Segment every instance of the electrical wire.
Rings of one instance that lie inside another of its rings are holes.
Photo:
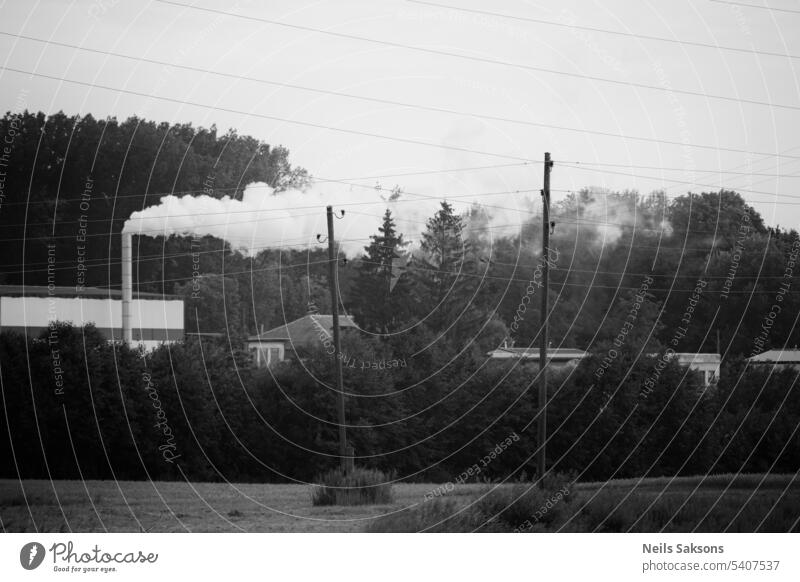
[[[437,49],[423,47],[340,32],[245,15],[194,5],[185,4],[168,0],[154,0],[158,3],[235,18],[264,23],[296,30],[301,30],[341,38],[440,56],[442,56],[536,72],[582,79],[642,89],[695,96],[704,98],[793,110],[800,110],[800,105],[781,104],[707,93],[615,79],[565,71],[515,62],[463,54]]]
[[[651,35],[614,30],[555,21],[494,12],[485,10],[473,9],[421,0],[407,0],[408,3],[437,7],[460,12],[477,14],[519,21],[597,33],[666,43],[677,44],[681,46],[690,46],[757,55],[770,56],[797,59],[800,55],[795,55],[783,53],[759,50],[752,48],[727,46]]]

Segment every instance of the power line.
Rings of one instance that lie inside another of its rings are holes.
[[[160,220],[201,216],[226,216],[234,214],[251,214],[258,213],[289,212],[299,210],[318,210],[320,205],[308,205],[286,208],[248,209],[148,216],[131,220],[137,221]],[[403,193],[409,195],[431,200],[458,199],[537,192],[537,189],[513,190],[475,193],[442,197],[405,191]],[[309,213],[295,216],[261,217],[247,220],[198,225],[199,227],[224,226],[271,220],[278,220],[316,215]],[[58,224],[103,223],[119,221],[126,222],[132,219],[112,218],[63,221],[58,221]],[[355,202],[345,202],[337,203],[336,207],[343,207],[377,205],[385,205],[390,203],[382,200]],[[146,234],[154,233],[158,235],[177,234],[171,228],[164,228],[139,230],[132,234]],[[532,213],[532,211],[516,208],[497,206],[481,203],[481,207],[501,209],[523,213]],[[55,218],[51,221],[36,223],[26,223],[26,226],[51,226],[56,222]],[[25,238],[0,238],[1,241],[36,240],[37,236]],[[420,200],[398,199],[391,204],[415,203]],[[37,237],[41,239],[66,238],[74,238],[74,235],[54,237]],[[107,233],[88,234],[85,236],[108,236],[116,233]],[[351,184],[355,187],[373,189],[373,187],[360,184]]]
[[[130,220],[138,221],[159,220],[168,220],[172,218],[182,218],[194,216],[226,216],[234,214],[250,214],[268,212],[287,212],[294,209],[267,209],[255,211],[251,209],[237,210],[211,212],[162,215],[149,216],[141,219],[105,218],[83,220],[79,219],[66,221],[62,220],[56,221],[55,217],[50,221],[35,223],[24,223],[29,227],[39,226],[66,225],[98,223],[124,223]],[[275,220],[282,220],[315,216],[316,212],[286,216],[277,216],[253,218],[247,220],[208,224],[199,224],[198,227],[213,226],[223,226]],[[165,227],[158,229],[148,229],[140,230],[135,233],[145,235],[155,232],[159,232],[166,236],[173,233],[174,228]],[[115,235],[119,232],[110,231],[106,233],[97,233],[93,236]],[[0,240],[16,240],[10,239],[0,238]],[[177,232],[184,232],[179,228]],[[318,208],[314,206],[306,208]]]
[[[572,273],[586,273],[602,275],[623,276],[649,277],[674,278],[688,278],[697,280],[699,275],[686,274],[654,273],[656,272],[646,273],[605,271],[597,271],[590,269],[577,269],[573,268],[567,269],[561,269],[557,267],[550,267],[554,270],[568,275]],[[754,279],[758,280],[765,279],[785,279],[784,275],[757,275],[740,274],[737,272],[733,278],[728,275],[711,275],[703,274],[702,279],[720,279],[724,280],[729,278],[736,279]],[[535,265],[530,266],[535,268]]]
[[[622,276],[645,276],[641,273],[616,272],[573,269],[555,269],[569,277],[572,272],[583,272]],[[280,270],[280,266],[251,269],[244,271],[210,274],[206,276],[224,276],[274,270]],[[6,273],[13,274],[41,272],[46,272],[50,269],[61,270],[74,269],[79,262],[74,262],[68,267],[54,267],[38,269],[26,269]],[[458,276],[477,277],[488,279],[523,282],[529,279],[523,279],[465,273],[458,272]],[[577,286],[595,288],[624,289],[639,289],[637,287],[590,285],[565,282],[559,284],[570,286]],[[144,281],[153,283],[160,282],[171,282],[189,280],[194,277],[179,278]],[[415,267],[419,270],[424,270],[439,273],[456,274],[446,270]],[[322,264],[328,261],[305,262],[297,265],[286,265],[286,268],[316,264]],[[340,242],[362,242],[369,241],[372,237],[367,238],[346,239]],[[520,264],[501,263],[490,259],[490,263],[507,265],[524,268],[528,265]],[[498,225],[479,228],[483,229],[506,228],[513,226],[523,226],[522,225]],[[755,275],[754,279],[785,278],[782,276],[761,276]],[[682,247],[669,247],[659,246],[660,249],[693,250]],[[120,264],[114,260],[97,266],[110,266]],[[673,290],[650,288],[654,291],[674,291],[681,292],[693,290]],[[293,245],[282,245],[307,247],[308,242],[304,242]],[[723,279],[728,277],[710,275],[705,277],[712,279],[718,278]],[[176,253],[174,256],[191,255],[195,252]],[[689,275],[681,275],[675,274],[674,277],[694,277]],[[359,262],[374,263],[360,258]],[[743,279],[748,277],[743,275],[736,276]],[[222,252],[221,251],[199,251],[202,252]],[[143,257],[138,257],[137,262],[141,261]],[[711,250],[709,249],[694,249],[698,250]],[[671,275],[659,275],[668,277]],[[259,248],[270,248],[266,246]]]
[[[708,99],[713,99],[794,110],[800,110],[800,106],[785,104],[776,104],[763,101],[743,99],[724,95],[715,95],[697,91],[669,88],[661,86],[620,80],[609,78],[564,71],[519,63],[469,55],[411,45],[317,28],[228,12],[220,10],[193,5],[184,4],[167,0],[155,0],[159,3],[247,20],[259,22],[287,28],[365,42],[440,56],[444,56],[478,62],[497,65],[543,73],[570,77],[643,89],[696,96]]]
[[[648,227],[627,223],[603,221],[584,218],[577,220],[571,220],[566,215],[558,218],[558,224],[572,224],[578,226],[585,224],[596,226],[610,226],[629,227],[633,232],[645,230],[655,232],[664,232],[669,229],[661,227]],[[6,238],[0,239],[0,242],[65,239],[74,238],[74,235],[57,236]],[[485,227],[471,227],[472,231],[481,230],[503,229],[512,228],[521,228],[531,223],[516,223],[512,224],[497,225]],[[656,248],[664,250],[686,250],[707,251],[711,248],[681,247],[673,247],[661,245],[650,247],[637,242],[636,246],[646,248]],[[168,230],[159,229],[142,231],[136,234],[143,234],[153,236],[182,235],[184,231],[178,232],[172,232]],[[241,221],[230,221],[202,226],[226,226],[271,219],[264,218]],[[153,255],[149,257],[140,257],[141,260],[155,260],[161,258],[168,258],[172,256],[182,256],[183,252],[172,255]],[[112,231],[104,233],[86,234],[92,237],[113,237],[119,234]],[[694,229],[689,229],[688,232],[697,233],[716,233],[716,230]],[[397,218],[400,222],[426,224],[425,221],[412,220],[403,218]],[[279,248],[274,245],[256,245],[248,248],[253,249],[258,248],[262,249]],[[359,214],[379,218],[383,216],[363,212],[351,211],[352,214]],[[493,206],[493,207],[512,211],[527,212],[521,209]],[[51,222],[45,223],[33,223],[26,226],[51,226]],[[345,203],[341,205],[354,206],[372,203]],[[223,249],[206,251],[194,251],[195,253],[212,252],[223,252]],[[103,261],[105,259],[87,259],[87,261]],[[306,246],[307,243],[300,243],[292,246]],[[218,215],[226,213],[207,213],[211,215]],[[21,264],[7,266],[24,266],[26,262]],[[413,202],[408,199],[402,202]],[[304,214],[303,216],[309,216],[313,214]],[[203,236],[216,236],[209,234]],[[240,212],[251,212],[249,211],[236,211]],[[167,218],[164,216],[158,218]],[[36,263],[27,263],[31,265]]]
[[[700,173],[738,175],[745,176],[762,176],[774,178],[800,178],[800,174],[786,174],[763,172],[744,172],[731,170],[717,169],[705,169],[655,166],[647,165],[639,165],[624,163],[611,163],[578,161],[561,161],[560,163],[568,163],[576,165],[606,167],[612,167],[642,169],[665,171],[691,171]]]
[[[406,266],[406,270],[420,271],[429,273],[450,275],[459,278],[463,277],[529,283],[531,278],[501,277],[475,273],[458,272],[415,265]],[[555,285],[593,289],[610,289],[617,290],[621,289],[638,290],[640,286],[603,285],[587,283],[554,282]],[[243,271],[204,274],[203,277],[223,277],[237,275],[244,275],[257,272],[276,270],[276,267],[264,267],[266,268],[251,269]],[[138,281],[139,286],[143,283],[162,283],[188,281],[195,278],[191,276],[174,278]],[[674,293],[695,293],[695,288],[687,289],[655,288],[650,287],[649,291],[654,291]],[[774,294],[776,291],[741,291],[731,290],[728,294],[767,295]],[[295,266],[302,266],[318,264],[329,264],[329,259],[300,264]],[[361,241],[365,239],[347,239],[339,242],[351,242]],[[368,264],[382,265],[383,263],[361,260]]]
[[[568,215],[558,215],[554,214],[550,217],[555,221],[556,225],[570,224],[579,226],[584,225],[599,226],[597,227],[609,226],[630,227],[634,233],[638,230],[640,231],[667,232],[674,229],[683,230],[670,224],[668,227],[649,227],[641,226],[635,223],[625,222],[615,222],[599,220],[595,220],[588,218],[579,218],[575,220],[571,220]],[[520,223],[496,225],[483,227],[479,226],[473,226],[465,227],[466,230],[475,231],[508,228],[519,228],[527,226],[534,226],[533,222]],[[427,221],[414,220],[400,217],[392,217],[399,223],[427,224]],[[685,232],[708,234],[718,232],[714,230],[696,229],[689,229]],[[381,218],[381,216],[373,214],[355,211],[351,211],[352,214]],[[508,210],[514,210],[510,208],[505,208]]]
[[[221,277],[250,274],[260,272],[278,271],[285,269],[327,264],[329,259],[293,264],[284,264],[267,267],[252,268],[248,270],[217,273],[204,273],[201,277]],[[597,271],[589,269],[560,269],[556,268],[555,271],[565,273],[567,278],[573,273],[586,273],[619,276],[657,276],[669,278],[684,278],[697,279],[696,275],[667,274],[602,271]],[[472,277],[484,279],[521,282],[529,282],[529,278],[506,277],[483,274],[466,273],[462,271],[457,272],[420,266],[405,267],[409,269],[440,274],[448,274],[460,277]],[[640,287],[602,285],[591,283],[579,283],[564,281],[557,284],[566,286],[611,289],[623,289],[638,290]],[[194,276],[141,281],[138,283],[161,283],[194,280]],[[741,275],[737,274],[735,278],[760,280],[771,279],[784,279],[784,276],[752,275]],[[504,263],[489,259],[490,264],[496,264],[512,266],[522,268],[531,268],[535,265]],[[47,268],[5,272],[9,274],[16,274],[42,272],[48,272]],[[666,289],[650,287],[650,291],[662,291],[691,292],[695,289]],[[356,260],[360,263],[380,265],[383,263],[367,260],[362,257]],[[704,274],[703,279],[728,279],[725,275],[716,276]],[[339,242],[363,242],[369,239],[347,239]],[[55,267],[55,270],[73,270],[74,266],[67,266]],[[731,291],[729,293],[750,294],[750,291]],[[122,262],[109,262],[107,266],[116,266]],[[754,293],[763,294],[774,293],[774,290]],[[135,262],[141,262],[140,256]]]
[[[227,247],[217,249],[195,250],[188,250],[183,252],[169,253],[163,253],[148,255],[137,255],[135,259],[138,262],[151,262],[160,260],[164,261],[189,256],[211,254],[215,253],[234,254],[237,250]],[[100,257],[98,258],[88,258],[81,262],[89,267],[95,268],[120,265],[121,261],[112,260],[111,257]],[[10,268],[24,267],[28,266],[32,267],[48,265],[48,261],[30,261],[28,262],[2,265],[3,267]],[[66,270],[69,268],[75,268],[80,262],[76,260],[67,261],[68,267],[53,267],[57,270]],[[271,245],[258,245],[249,248],[266,250],[277,248]],[[58,260],[58,265],[65,262],[62,260]]]
[[[581,164],[572,164],[568,162],[559,162],[559,165],[588,171],[608,173],[630,177],[658,181],[663,181],[705,188],[720,189],[725,190],[724,186],[697,183],[692,181],[680,180],[668,178],[621,172],[607,169],[598,169],[587,167]],[[772,192],[740,188],[734,189],[739,192],[745,192],[794,199],[800,199],[800,197],[792,195],[784,195]]]
[[[23,268],[27,267],[38,267],[48,265],[47,261],[7,264],[4,268],[24,267],[13,271],[4,271],[5,274],[14,274],[55,271],[66,271],[75,270],[79,264],[83,264],[90,268],[97,269],[122,265],[122,260],[112,260],[108,258],[95,258],[82,261],[73,260],[64,265],[64,260],[59,260],[57,265],[46,268]],[[592,269],[566,268],[550,267],[555,271],[561,272],[569,275],[575,273],[587,273],[597,275],[628,276],[647,277],[686,278],[697,279],[696,275],[683,274],[655,273],[642,273],[626,271],[605,271]],[[168,260],[207,254],[220,253],[233,255],[237,254],[236,249],[226,248],[214,249],[146,255],[138,255],[133,259],[137,263],[143,263]],[[495,265],[511,267],[515,269],[533,269],[538,265],[519,262],[511,263],[489,258],[485,260],[490,266]],[[785,279],[785,275],[767,275],[740,273],[736,272],[735,279]],[[280,263],[286,268],[291,268],[316,264],[319,262],[294,263]],[[660,246],[661,250],[710,250],[678,247]],[[728,279],[729,275],[706,275],[702,278],[709,279]],[[263,250],[276,249],[273,245],[260,245],[250,248]],[[371,263],[357,256],[353,261]],[[378,245],[384,248],[395,248],[387,245]],[[357,213],[369,216],[379,216],[363,213]],[[318,252],[325,252],[322,248]],[[254,256],[248,259],[253,260]]]
[[[201,216],[227,216],[237,214],[271,213],[276,212],[287,213],[304,209],[318,210],[318,205],[296,207],[264,209],[257,210],[249,209],[177,214],[154,215],[133,219],[112,218],[64,220],[57,221],[58,225],[75,224],[127,222],[129,220],[139,221],[162,220]],[[503,195],[536,192],[534,189],[476,193],[463,195],[439,196],[404,191],[403,194],[419,197],[413,200],[396,200],[392,203],[382,200],[358,202],[344,202],[336,205],[346,207],[419,202],[419,198],[430,200],[462,199],[486,196]],[[632,222],[616,222],[580,217],[574,220],[570,219],[571,214],[565,214],[561,216],[555,215],[558,223],[564,224],[631,227],[634,231],[643,230],[662,232],[682,226],[672,224],[668,227],[648,227]],[[225,226],[275,220],[283,220],[314,216],[316,212],[288,216],[262,217],[239,221],[227,221],[223,223],[199,224],[197,227]],[[139,230],[136,234],[164,236],[188,231],[165,228]],[[479,203],[481,209],[495,209],[534,215],[537,211],[489,204]],[[56,221],[54,217],[51,221],[35,223],[25,223],[27,227],[42,226],[52,226]],[[716,233],[716,230],[687,229],[688,233]],[[427,222],[397,217],[400,222],[425,224]],[[352,213],[381,218],[380,215],[351,211]],[[104,233],[97,233],[89,236],[103,236],[116,234],[112,231]],[[23,240],[22,238],[0,238],[0,241]],[[374,187],[358,184],[351,186],[369,189]],[[505,225],[511,227],[527,226],[527,223]],[[615,207],[628,208],[627,204],[620,204]],[[24,240],[35,240],[32,236]],[[482,228],[472,226],[473,230]],[[63,237],[46,237],[50,238],[65,238]]]
[[[318,205],[309,205],[283,208],[269,208],[256,211],[249,209],[208,212],[161,215],[154,215],[134,220],[163,220],[199,216],[225,216],[236,214],[270,213],[275,212],[287,213],[300,210],[318,210]],[[404,199],[394,200],[392,204],[410,203],[417,202],[419,198],[431,200],[460,199],[536,192],[535,188],[494,192],[484,192],[461,195],[439,196],[407,191],[403,191],[404,195],[417,196],[414,200]],[[559,218],[559,222],[573,224],[593,224],[603,226],[614,226],[631,227],[635,230],[663,231],[667,229],[642,226],[636,224],[594,220],[586,218],[571,221],[568,214]],[[241,221],[231,221],[198,226],[226,226],[254,222],[311,216],[315,213],[307,213],[294,216],[262,217]],[[84,220],[58,221],[59,225],[70,224],[78,224],[126,222],[131,219],[115,218],[101,218]],[[496,209],[534,215],[534,211],[517,208],[481,203],[481,208]],[[350,207],[390,204],[389,202],[382,200],[355,202],[345,202],[336,205]],[[150,234],[157,236],[178,233],[167,228],[142,230],[138,234]],[[75,235],[66,235],[62,236],[15,238],[2,238],[1,241],[15,241],[26,240],[70,238]],[[337,182],[364,189],[375,189],[372,186],[330,179],[329,182]],[[26,223],[26,226],[52,226],[56,221],[55,216],[52,221],[36,223]],[[87,234],[87,236],[110,236],[114,233],[105,233]],[[718,231],[690,229],[690,232],[701,232],[710,233]],[[632,174],[622,174],[636,177],[654,179],[650,177]],[[783,204],[800,204],[800,203],[783,202]],[[590,168],[585,168],[594,171],[601,171]],[[604,193],[609,196],[614,193]],[[525,226],[522,224],[510,226]],[[758,202],[769,203],[764,201],[754,201]]]
[[[323,182],[333,182],[354,181],[372,179],[379,179],[425,175],[443,174],[468,171],[530,166],[531,162],[522,162],[520,163],[498,164],[457,168],[455,169],[446,169],[408,172],[402,173],[343,178],[333,179],[320,178],[318,179],[314,177],[315,181]]]
[[[450,169],[432,170],[391,174],[374,175],[368,176],[336,179],[323,178],[311,175],[310,177],[313,183],[341,183],[356,186],[363,186],[356,184],[352,184],[348,181],[380,179],[410,176],[442,174],[471,171],[516,167],[523,167],[531,165],[527,162],[476,166]],[[208,192],[207,188],[187,190],[174,190],[166,192],[147,192],[143,194],[116,194],[112,199],[176,196],[188,195]],[[85,200],[81,197],[73,198],[66,198],[60,197],[56,200],[42,200],[11,202],[3,202],[2,207],[23,205],[63,203],[70,202],[79,202]],[[231,187],[216,187],[212,189],[214,193],[223,192],[236,192],[246,190],[246,186],[235,186]],[[282,194],[281,190],[276,194]],[[383,190],[374,187],[377,190]]]
[[[433,170],[343,178],[325,178],[311,175],[312,183],[338,183],[351,186],[372,188],[379,192],[385,189],[356,183],[358,181],[413,176],[443,174],[491,169],[530,167],[530,162],[515,163],[475,166],[450,169]],[[207,193],[208,188],[185,190],[175,190],[164,192],[147,192],[143,194],[120,194],[113,196],[113,199],[176,196]],[[578,161],[561,161],[560,164],[571,164],[585,166],[612,167],[663,170],[686,171],[686,168],[673,168],[654,166]],[[1,206],[27,206],[37,204],[55,204],[84,201],[82,197],[72,198],[59,197],[58,199],[9,202],[4,202]],[[800,175],[787,175],[751,172],[738,172],[731,170],[705,170],[695,169],[696,172],[709,174],[722,173],[734,175],[775,177],[782,178],[800,178]],[[244,191],[247,187],[238,186],[213,188],[214,193]],[[551,189],[552,192],[575,193],[577,190]],[[603,195],[608,194],[603,192],[591,192],[596,195]],[[760,190],[755,193],[766,193]],[[731,190],[739,190],[733,186]],[[402,193],[409,193],[403,189]],[[647,176],[634,176],[645,178]],[[771,154],[777,156],[782,154]],[[657,180],[661,178],[652,178]]]
[[[759,9],[763,9],[771,11],[783,12],[787,13],[800,14],[800,11],[796,10],[781,8],[774,7],[763,5],[758,5],[727,0],[709,0],[712,2],[723,4],[740,6],[745,7]]]
[[[80,85],[95,89],[101,89],[117,93],[123,93],[146,98],[166,101],[182,105],[198,107],[211,110],[264,119],[319,129],[408,144],[469,153],[523,162],[533,163],[537,160],[456,146],[398,137],[324,125],[311,122],[290,119],[277,116],[256,113],[199,103],[186,100],[161,96],[156,96],[146,93],[58,77],[41,73],[26,71],[6,66],[0,66],[0,70],[5,70],[25,75],[35,76],[52,80]]]
[[[378,103],[419,110],[521,125],[609,137],[684,147],[758,155],[781,155],[706,144],[692,144],[679,141],[629,135],[611,132],[570,127],[561,125],[451,109],[360,95],[272,81],[259,78],[233,74],[180,64],[96,49],[62,42],[42,39],[26,35],[16,34],[0,31],[0,35],[4,35],[87,52],[168,67],[248,81],[345,98]],[[216,109],[216,107],[194,104],[192,105]],[[16,72],[21,71],[8,67],[0,67]],[[151,99],[163,99],[159,96],[150,95]],[[800,159],[800,156],[782,156],[789,158]],[[127,90],[108,88],[115,91],[126,92]],[[67,82],[80,83],[67,79],[59,79]],[[25,72],[25,74],[42,75],[34,72]]]
[[[242,271],[202,274],[197,276],[201,277],[208,275],[219,276],[237,275],[246,274],[252,272],[259,272],[302,267],[319,264],[323,264],[329,261],[314,261],[302,263],[291,264],[283,264],[272,267],[260,267]],[[19,274],[40,273],[54,271],[66,271],[75,270],[79,263],[74,262],[68,265],[57,266],[48,268],[22,269],[14,271],[4,271],[4,274]],[[121,261],[108,261],[107,263],[96,265],[96,267],[109,267],[122,265],[124,263]],[[142,259],[142,257],[135,257],[134,263],[149,262],[156,259]],[[192,279],[196,276],[179,279],[166,279],[163,281],[172,281]],[[185,253],[187,256],[193,253]],[[146,281],[149,282],[157,282],[155,281]]]
[[[570,220],[568,215],[559,215],[555,214],[551,216],[557,225],[568,224],[579,226],[588,225],[600,227],[609,226],[629,227],[634,235],[637,230],[664,233],[671,230],[697,234],[720,234],[718,230],[700,229],[684,229],[680,226],[671,224],[667,227],[647,227],[627,222],[614,222],[581,218],[574,220]],[[476,231],[500,229],[520,228],[534,225],[533,221],[523,223],[501,224],[485,226],[466,226],[465,231]],[[659,248],[665,250],[685,250],[708,251],[712,250],[713,246],[707,247],[687,247],[679,246],[675,247],[661,245],[657,247],[647,247],[636,242],[634,246],[646,248]],[[392,217],[396,222],[427,225],[427,221],[416,220],[399,217]],[[351,214],[382,218],[384,216],[369,213],[350,210]]]
[[[491,276],[477,273],[466,273],[462,271],[457,272],[439,269],[424,267],[412,264],[406,267],[406,270],[415,270],[429,272],[439,274],[448,274],[457,277],[468,277],[520,282],[530,282],[530,278],[522,278]],[[553,282],[557,285],[569,286],[586,288],[617,289],[622,289],[639,290],[640,286],[625,286],[599,285],[591,283],[570,283],[565,281],[563,282]],[[652,287],[648,289],[652,291],[671,292],[687,292],[691,293],[695,292],[695,288],[687,289],[657,288]],[[384,264],[376,261],[362,260],[366,264],[382,265]],[[729,293],[750,294],[750,291],[732,291]],[[756,292],[753,294],[767,294],[774,293],[774,291],[765,291],[761,292]],[[460,263],[461,265],[469,261],[465,260]],[[362,240],[360,239],[351,239],[354,240]]]
[[[138,255],[136,261],[141,262],[149,262],[210,253],[227,253],[234,254],[238,252],[235,248],[227,247],[219,249],[195,250],[168,254]],[[713,247],[689,247],[660,245],[656,246],[644,245],[637,242],[636,247],[641,248],[649,248],[663,250],[692,251],[710,251]],[[122,264],[109,258],[88,258],[82,263],[92,267],[108,267]],[[251,251],[255,249],[268,250],[281,250],[285,247],[308,247],[306,242],[289,245],[277,247],[273,244],[255,245],[248,247]],[[471,227],[472,230],[484,230],[498,228],[522,227],[531,223],[523,223],[521,224],[499,225],[487,227]],[[6,267],[19,267],[48,265],[48,261],[28,262],[4,265]],[[507,263],[489,259],[491,264],[521,267],[532,267],[521,263]],[[55,267],[56,270],[67,270],[76,268],[81,262],[73,259],[66,267]],[[350,210],[351,214],[382,218],[382,215],[359,212]],[[400,222],[409,222],[419,224],[426,224],[426,221],[421,221],[406,219],[396,219]],[[43,272],[48,269],[24,270],[10,272],[12,273],[33,272]],[[581,224],[559,219],[559,223]],[[626,223],[600,223],[624,226]],[[706,233],[711,231],[702,230],[693,232],[699,232]],[[109,236],[119,236],[112,232]],[[352,239],[368,241],[371,239]],[[379,245],[385,248],[391,248],[385,245]],[[104,236],[104,233],[96,236]],[[64,262],[60,259],[59,264]],[[576,268],[571,271],[578,271]],[[606,274],[615,274],[610,272]]]
[[[655,41],[676,44],[683,46],[692,46],[751,54],[791,58],[800,58],[800,56],[777,52],[763,51],[741,47],[723,46],[710,43],[683,40],[639,33],[635,33],[571,24],[563,22],[499,13],[484,10],[472,9],[420,0],[406,0],[411,3],[436,7],[462,12],[479,14],[513,20],[566,28],[574,30],[581,30],[611,35]]]

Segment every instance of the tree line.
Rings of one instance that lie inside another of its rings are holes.
[[[225,339],[191,340],[145,353],[105,341],[93,327],[77,328],[62,324],[57,331],[58,343],[0,332],[0,349],[3,413],[0,417],[0,463],[3,478],[144,479],[274,482],[304,482],[337,464],[336,396],[331,358],[322,348],[312,350],[303,361],[285,362],[268,371],[253,369],[248,353],[233,350]],[[641,389],[646,378],[652,376],[655,359],[624,351],[598,378],[599,357],[583,360],[574,370],[555,373],[549,385],[547,466],[587,481],[630,477],[737,472],[794,472],[800,469],[800,438],[798,431],[797,371],[745,366],[742,359],[727,360],[717,385],[705,390],[699,377],[670,361],[649,392]],[[343,351],[373,362],[405,356],[408,366],[378,369],[344,368],[348,433],[360,465],[394,471],[405,480],[448,482],[512,437],[513,442],[481,469],[481,478],[529,477],[534,474],[536,441],[536,367],[519,361],[496,361],[461,350],[455,341],[438,341],[428,332],[384,341],[347,334]],[[54,350],[65,382],[63,391],[55,389]]]

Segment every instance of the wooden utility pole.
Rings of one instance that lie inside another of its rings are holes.
[[[543,190],[541,191],[543,203],[542,242],[542,271],[540,329],[539,379],[537,440],[538,447],[537,462],[538,482],[541,489],[544,485],[543,479],[546,469],[545,453],[546,431],[547,377],[548,326],[549,259],[550,213],[550,173],[553,163],[550,158],[550,152],[545,153]]]
[[[339,451],[342,471],[348,474],[350,466],[346,439],[345,416],[345,400],[343,386],[342,357],[341,351],[338,309],[338,273],[336,253],[334,238],[333,215],[332,206],[327,206],[328,251],[329,257],[329,282],[331,298],[333,337],[335,351],[334,358],[336,386],[338,393],[338,415]]]

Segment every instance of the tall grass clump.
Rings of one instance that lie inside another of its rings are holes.
[[[391,483],[395,476],[392,472],[388,474],[376,469],[368,469],[356,467],[346,475],[340,468],[330,470],[317,477],[312,492],[312,505],[317,506],[340,505],[366,505],[387,504],[393,502],[393,491]]]
[[[376,533],[383,532],[420,532],[443,533],[468,532],[518,532],[543,531],[562,521],[569,512],[573,501],[571,476],[558,475],[546,480],[542,489],[530,482],[494,486],[466,500],[446,495],[440,498],[427,500],[413,508],[380,517],[369,523],[365,531]]]
[[[483,524],[478,513],[474,511],[466,510],[454,499],[438,498],[426,502],[412,509],[407,508],[397,512],[382,516],[370,521],[366,526],[365,531],[369,533],[417,533],[421,532],[432,533],[455,533],[470,532],[480,529]]]
[[[567,531],[628,532],[646,533],[653,532],[693,532],[704,533],[737,532],[749,533],[760,532],[800,532],[800,523],[796,520],[800,512],[800,496],[797,489],[786,492],[769,489],[751,491],[731,488],[727,491],[702,488],[695,492],[689,491],[667,494],[651,491],[628,490],[613,487],[593,495],[590,491],[582,492],[583,499],[574,505]]]

